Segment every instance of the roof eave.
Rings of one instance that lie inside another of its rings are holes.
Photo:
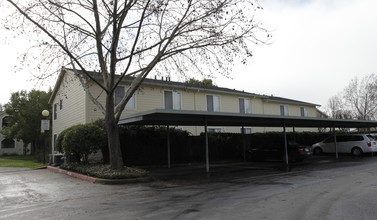
[[[52,105],[56,95],[60,87],[60,86],[65,74],[67,71],[63,66],[61,70],[61,71],[58,77],[57,82],[56,82],[53,90],[52,93],[48,102],[49,105]]]

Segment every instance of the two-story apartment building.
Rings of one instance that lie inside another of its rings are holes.
[[[11,139],[6,139],[0,132],[0,155],[22,155],[24,154],[23,145],[24,145],[22,141],[19,141]],[[6,126],[7,126],[7,114],[4,112],[0,112],[0,130],[4,129],[2,128]]]
[[[154,109],[185,110],[192,111],[225,112],[247,114],[280,115],[306,117],[320,117],[320,113],[316,108],[318,105],[306,102],[272,96],[261,95],[238,90],[213,86],[208,86],[191,84],[160,79],[145,79],[142,85],[128,102],[123,113],[123,117],[142,112]],[[62,69],[55,86],[49,102],[53,107],[52,124],[53,140],[55,140],[61,131],[76,124],[80,124],[89,123],[99,118],[104,118],[103,114],[87,95],[78,79],[74,74],[72,70],[66,69]],[[129,77],[124,79],[115,92],[115,104],[119,103],[122,97],[127,90],[133,78]],[[90,83],[89,89],[93,96],[101,103],[105,103],[105,95],[101,88],[94,83]],[[208,127],[209,132],[240,132],[240,127]],[[203,131],[203,127],[191,126],[183,126],[176,128],[187,130],[194,135],[198,135]],[[246,127],[246,133],[277,130],[281,131],[281,128],[268,128],[260,127],[256,128]],[[93,76],[100,80],[102,75],[94,73]]]

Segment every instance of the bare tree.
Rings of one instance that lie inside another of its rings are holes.
[[[83,84],[89,94],[87,81],[94,81],[106,94],[106,102],[104,106],[92,97],[92,100],[104,114],[106,127],[108,135],[111,167],[115,169],[123,167],[117,124],[127,102],[152,70],[156,72],[168,74],[178,73],[185,74],[200,73],[205,74],[220,73],[228,75],[231,71],[233,62],[240,59],[243,64],[252,54],[251,45],[265,43],[271,35],[261,25],[256,18],[256,14],[261,8],[256,0],[186,0],[182,1],[170,0],[104,0],[100,1],[94,0],[33,0],[25,1],[7,0],[17,11],[16,15],[8,19],[7,28],[20,30],[27,33],[37,41],[37,48],[42,51],[36,58],[44,59],[37,68],[43,73],[38,76],[43,78],[52,72],[46,71],[59,64],[70,65]],[[134,80],[120,103],[114,107],[114,90],[125,76],[135,76]],[[102,80],[96,80],[89,70],[101,71]]]
[[[0,112],[4,111],[3,108],[3,106],[0,102]]]
[[[376,119],[377,107],[377,77],[375,74],[371,74],[364,77],[360,80],[359,78],[355,77],[344,90],[344,99],[349,109],[352,113],[354,118],[362,120],[372,120]]]
[[[328,113],[331,118],[342,119],[352,119],[352,115],[351,111],[346,108],[346,105],[343,99],[342,94],[337,94],[339,95],[332,96],[328,101],[327,108]]]

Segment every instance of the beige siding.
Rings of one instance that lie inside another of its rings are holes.
[[[222,92],[204,91],[185,89],[175,89],[168,85],[161,86],[144,84],[135,92],[136,104],[136,109],[125,109],[121,118],[129,115],[154,109],[164,109],[164,91],[172,91],[181,93],[181,109],[193,111],[207,111],[207,106],[206,95],[215,95],[220,97],[220,112],[239,113],[239,98],[246,98],[251,100],[251,114],[280,115],[280,107],[281,103],[266,100],[265,98],[251,95],[230,94]],[[99,107],[94,104],[85,93],[78,80],[72,77],[72,73],[66,75],[58,93],[53,103],[58,103],[63,96],[63,110],[58,110],[58,118],[53,126],[54,134],[57,134],[66,128],[79,123],[88,123],[104,116]],[[306,107],[308,111],[308,117],[317,117],[317,109],[313,106],[306,106],[290,104],[283,104],[288,106],[290,116],[301,116],[300,107]],[[105,104],[105,94],[99,86],[92,84],[90,90],[94,97],[101,103]],[[205,130],[201,127],[178,127],[189,131],[195,135],[199,134]],[[252,132],[277,131],[281,131],[283,128],[268,128],[260,127],[258,128],[252,128]],[[224,132],[240,132],[240,127],[215,127],[220,129]],[[124,87],[128,84],[122,84]]]
[[[95,120],[100,118],[104,118],[104,114],[99,107],[95,105],[91,99],[85,94],[86,110],[86,116],[85,122],[88,123],[95,121]],[[89,88],[90,91],[94,98],[95,97],[101,104],[102,102],[103,107],[105,107],[105,93],[99,86],[95,84],[91,84]]]
[[[65,74],[60,87],[53,101],[52,106],[53,111],[51,115],[53,134],[51,135],[59,135],[60,132],[67,128],[77,124],[84,124],[86,119],[85,102],[85,93],[78,79],[72,73],[67,71]],[[57,109],[56,114],[58,118],[54,119],[54,104],[57,104]],[[62,100],[62,109],[60,109],[60,100]]]

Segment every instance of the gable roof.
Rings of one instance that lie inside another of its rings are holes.
[[[234,89],[225,88],[225,87],[212,86],[193,84],[182,82],[170,81],[170,77],[168,80],[147,78],[143,81],[142,85],[159,86],[164,87],[168,87],[174,89],[179,89],[197,91],[227,94],[243,96],[248,97],[260,98],[267,102],[277,102],[281,103],[302,105],[309,106],[320,106],[320,105],[312,103],[296,100],[275,96],[270,96],[247,92]],[[55,97],[66,72],[69,71],[73,72],[73,70],[63,67],[52,92],[49,102],[51,105]],[[102,76],[100,72],[96,72],[90,71],[89,73],[97,80],[102,80]],[[122,79],[122,82],[131,83],[134,79],[134,77],[127,76]]]

